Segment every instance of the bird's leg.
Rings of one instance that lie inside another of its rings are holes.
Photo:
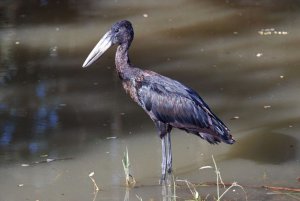
[[[166,135],[161,138],[162,152],[162,159],[161,166],[162,170],[161,181],[164,181],[166,177],[167,167],[167,152],[166,139]]]
[[[161,163],[162,173],[160,182],[162,183],[166,179],[167,167],[168,147],[170,146],[167,146],[167,136],[166,138],[167,132],[167,128],[166,124],[163,123],[159,121],[154,121],[155,124],[159,132],[160,137],[161,141],[162,153],[162,161]]]
[[[174,184],[172,180],[168,180],[168,179],[162,183],[162,201],[173,201],[175,200],[174,196],[175,192],[173,192],[174,186],[173,186]]]
[[[170,131],[168,131],[165,137],[166,139],[167,148],[166,146],[167,152],[167,172],[170,173],[172,172],[172,155],[171,142],[171,138]]]

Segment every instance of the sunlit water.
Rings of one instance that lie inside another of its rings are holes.
[[[179,179],[187,179],[193,183],[216,182],[215,175],[212,169],[198,170],[203,166],[213,166],[211,155],[215,158],[225,182],[230,183],[236,181],[245,186],[250,200],[287,200],[291,197],[283,195],[268,195],[266,190],[247,187],[260,185],[298,187],[299,169],[300,71],[299,42],[300,4],[294,0],[284,1],[211,0],[203,1],[153,1],[146,3],[135,1],[87,1],[80,3],[73,1],[58,1],[51,3],[46,0],[37,2],[9,1],[0,3],[0,200],[94,200],[93,184],[88,175],[92,172],[100,189],[95,200],[137,200],[136,194],[145,200],[167,200],[159,185],[161,152],[159,139],[153,124],[149,118],[124,92],[114,70],[114,48],[107,52],[98,63],[87,69],[81,69],[82,62],[99,39],[116,20],[125,19],[132,21],[135,31],[135,38],[130,51],[131,60],[135,65],[145,69],[150,69],[178,80],[197,90],[215,112],[230,128],[237,142],[231,146],[224,144],[213,146],[192,135],[176,130],[172,131],[172,139],[174,162],[174,175]],[[121,160],[128,147],[132,174],[136,179],[138,187],[126,192],[123,169]],[[209,200],[216,196],[216,187],[202,187],[198,189],[203,197],[211,193]],[[176,192],[179,200],[192,198],[189,190],[181,186]],[[245,198],[243,191],[237,189],[226,196],[228,200]]]

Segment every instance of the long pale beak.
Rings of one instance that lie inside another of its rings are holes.
[[[84,62],[82,66],[84,68],[89,66],[97,60],[108,48],[112,46],[112,38],[111,31],[108,31],[100,40],[93,49],[88,56]]]

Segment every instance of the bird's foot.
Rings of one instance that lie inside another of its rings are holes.
[[[164,174],[162,174],[160,179],[159,182],[160,185],[165,185],[166,177],[166,175]]]
[[[174,177],[173,178],[172,170],[169,171],[169,169],[167,174],[162,174],[159,182],[160,185],[167,185],[171,184]]]

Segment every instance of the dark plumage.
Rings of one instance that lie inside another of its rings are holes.
[[[162,179],[165,179],[166,171],[171,172],[172,168],[171,139],[170,136],[171,129],[174,127],[196,135],[212,144],[223,142],[230,144],[235,143],[225,124],[212,112],[208,106],[194,90],[184,85],[177,81],[148,70],[142,70],[131,65],[128,55],[128,50],[133,39],[134,32],[131,23],[125,20],[116,23],[112,27],[103,37],[94,48],[82,66],[87,67],[97,60],[111,45],[118,44],[115,61],[116,68],[124,88],[134,101],[138,103],[143,108],[153,121],[159,131],[160,137],[162,140]]]
[[[197,135],[213,144],[218,143],[222,141],[231,144],[233,143],[231,136],[228,129],[220,119],[213,114],[207,105],[195,91],[174,80],[154,73],[152,76],[145,76],[141,83],[137,89],[139,103],[154,121],[160,121],[173,127],[178,128]]]

